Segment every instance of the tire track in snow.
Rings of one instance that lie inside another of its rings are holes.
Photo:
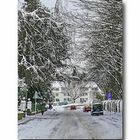
[[[52,133],[52,134],[51,138],[58,139],[85,139],[89,138],[87,139],[92,139],[90,134],[89,134],[87,129],[85,129],[85,128],[79,119],[79,117],[77,116],[75,111],[66,111],[62,113],[61,116],[61,122],[59,126],[56,126],[55,130],[57,130],[56,132]]]

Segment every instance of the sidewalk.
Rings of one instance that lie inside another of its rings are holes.
[[[24,118],[23,119],[18,121],[18,125],[24,124],[28,123],[28,122],[33,120],[36,119],[49,119],[49,116],[52,115],[56,116],[57,115],[57,111],[49,110],[47,111],[45,111],[43,115],[40,113],[36,114],[36,118],[35,115],[30,115],[29,117],[29,115]]]

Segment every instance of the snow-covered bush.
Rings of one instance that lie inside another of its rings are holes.
[[[113,112],[122,112],[123,111],[122,108],[122,100],[104,100],[103,102],[102,100],[104,110],[106,111]]]

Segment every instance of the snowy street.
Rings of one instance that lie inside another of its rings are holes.
[[[30,119],[32,120],[25,122],[27,123],[22,123],[18,125],[18,135],[19,139],[105,139],[109,138],[109,139],[113,138],[120,139],[122,138],[122,115],[119,113],[105,113],[105,115],[101,116],[92,116],[91,117],[90,112],[83,112],[83,111],[79,109],[78,110],[74,110],[64,109],[66,110],[50,111],[45,112],[43,116],[42,117],[40,113],[35,119],[33,115]]]
[[[18,8],[18,89],[18,134],[18,138],[21,139],[123,139],[123,119],[122,121],[124,84],[123,83],[123,38],[123,4],[121,0],[114,1],[112,0],[89,0],[76,0],[20,0]]]

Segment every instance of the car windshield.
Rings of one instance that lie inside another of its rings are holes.
[[[102,104],[94,104],[93,106],[93,110],[96,110],[94,111],[98,110],[102,110],[103,108]]]

